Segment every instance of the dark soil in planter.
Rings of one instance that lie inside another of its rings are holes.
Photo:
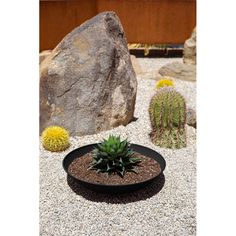
[[[87,182],[98,184],[113,185],[132,184],[142,182],[151,179],[160,174],[161,170],[160,165],[155,160],[137,153],[134,155],[142,159],[142,160],[137,167],[138,174],[131,172],[126,172],[123,178],[117,174],[113,174],[109,175],[106,173],[98,173],[94,170],[88,170],[90,164],[92,160],[92,154],[91,152],[73,160],[68,169],[69,173],[76,178],[83,180]]]

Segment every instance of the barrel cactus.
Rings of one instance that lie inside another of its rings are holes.
[[[186,117],[186,106],[184,97],[177,91],[170,87],[166,87],[159,89],[152,99],[150,103],[149,111],[151,122],[153,129],[151,136],[154,143],[159,146],[169,148],[182,148],[186,146],[186,135],[185,131]]]
[[[116,173],[122,177],[124,176],[125,172],[133,172],[137,173],[136,169],[135,168],[136,165],[141,162],[141,158],[135,157],[134,153],[130,147],[130,143],[126,140],[121,141],[119,136],[116,136],[110,135],[108,139],[104,140],[103,141],[102,143],[98,144],[96,148],[93,151],[93,160],[91,164],[90,165],[89,169],[94,170],[98,172],[107,173],[109,174]]]
[[[167,77],[164,77],[158,81],[157,80],[156,87],[158,89],[162,88],[166,86],[169,87],[167,86],[172,87],[174,86],[174,84],[171,78],[166,76]]]
[[[58,152],[63,151],[68,148],[70,144],[69,141],[69,134],[67,130],[62,127],[58,126],[49,126],[51,127],[47,127],[42,133],[41,140],[42,138],[42,144],[45,149],[54,152]]]

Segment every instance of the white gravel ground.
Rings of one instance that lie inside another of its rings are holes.
[[[40,236],[125,236],[129,235],[136,236],[155,236],[159,235],[164,236],[185,236],[196,235],[196,151],[196,130],[192,127],[187,126],[188,143],[186,148],[175,150],[160,148],[150,143],[149,134],[151,130],[148,111],[148,105],[152,96],[155,92],[155,80],[143,78],[138,76],[138,88],[135,115],[138,119],[125,127],[121,126],[109,131],[102,132],[98,134],[71,138],[71,145],[69,149],[61,153],[52,153],[47,151],[40,147]],[[75,148],[99,141],[110,134],[119,134],[124,138],[128,137],[129,141],[155,149],[162,154],[167,163],[164,175],[148,187],[133,193],[114,196],[110,195],[94,193],[82,187],[77,186],[69,179],[67,180],[66,174],[62,167],[62,161],[65,155]],[[196,86],[194,82],[188,82],[175,80],[176,87],[186,98],[187,102],[187,106],[195,108],[195,102]],[[144,70],[151,72],[151,68],[155,68],[171,61],[180,59],[137,59]]]
[[[163,66],[166,64],[174,62],[181,62],[184,60],[181,58],[137,58],[138,62],[139,62],[140,66],[145,73],[156,71],[157,71]]]

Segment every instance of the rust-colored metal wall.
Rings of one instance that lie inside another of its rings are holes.
[[[94,16],[100,12],[111,10],[116,12],[120,19],[124,28],[129,43],[141,43],[176,44],[183,43],[190,36],[192,31],[196,24],[196,0],[78,0],[74,1],[66,0],[59,1],[47,0],[40,0],[40,50],[52,49],[61,41],[63,37],[73,29],[78,26],[86,20]]]

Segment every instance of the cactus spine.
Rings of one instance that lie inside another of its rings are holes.
[[[69,132],[65,129],[63,127],[55,126],[48,126],[42,133],[42,138],[41,136],[42,142],[42,144],[45,149],[54,152],[58,152],[63,151],[69,147],[70,146],[69,139]]]
[[[186,114],[186,106],[184,97],[177,91],[170,87],[166,87],[159,89],[156,95],[152,98],[149,109],[150,116],[151,122],[153,129],[151,136],[154,143],[159,146],[169,148],[181,148],[186,146],[186,136],[185,132]]]

